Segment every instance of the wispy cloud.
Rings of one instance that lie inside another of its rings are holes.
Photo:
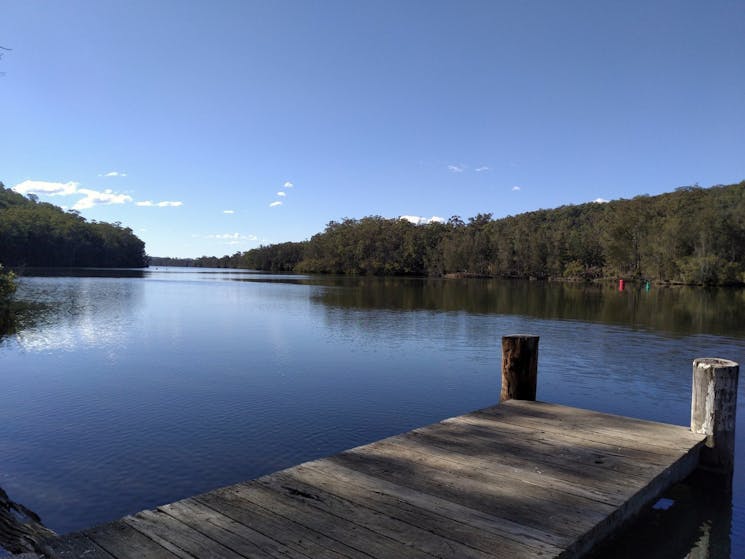
[[[258,236],[251,234],[244,234],[236,232],[232,233],[210,234],[203,237],[209,239],[224,241],[228,244],[232,245],[247,241],[252,242],[258,241]],[[191,235],[194,237],[199,237],[199,235]]]
[[[601,198],[598,198],[592,201],[595,203],[608,203],[609,201],[609,200]]]
[[[286,193],[282,191],[280,191],[276,193],[277,196],[282,197],[286,197]]]
[[[443,223],[446,221],[442,218],[437,216],[433,216],[429,218],[407,215],[403,215],[399,219],[408,221],[416,225],[423,225],[431,223]]]
[[[136,205],[142,207],[179,207],[183,205],[183,201],[167,201],[155,202],[148,200],[136,202]]]
[[[115,171],[111,171],[106,173],[97,175],[100,177],[126,177],[128,173]]]
[[[223,213],[226,214],[233,214],[236,212],[233,210],[223,210]]]
[[[279,201],[275,201],[269,204],[269,207],[275,207],[283,205],[283,202],[278,200]]]
[[[519,186],[513,186],[511,190],[514,191],[520,191],[521,189],[521,187]]]
[[[294,186],[294,184],[292,182],[288,181],[286,181],[283,186],[285,188],[293,188]]]
[[[107,189],[102,192],[89,189],[79,189],[74,193],[85,195],[73,205],[72,209],[78,210],[87,209],[99,205],[122,204],[133,201],[132,197],[126,194],[121,194],[115,193],[111,190]]]
[[[122,204],[133,201],[130,195],[116,193],[109,189],[104,190],[103,192],[91,189],[79,188],[79,183],[71,181],[66,183],[46,181],[37,181],[27,180],[13,187],[13,191],[23,194],[41,194],[51,196],[64,196],[83,195],[71,208],[75,210],[81,210],[100,205]]]
[[[480,166],[475,169],[476,172],[482,172],[490,170],[488,166]]]
[[[447,166],[448,170],[454,173],[461,173],[464,171],[465,167],[464,165],[452,165],[452,164]]]
[[[75,194],[78,190],[79,183],[71,181],[66,183],[46,181],[26,180],[12,187],[12,190],[23,195],[32,194],[41,194],[53,196],[60,195],[65,196]]]
[[[133,202],[133,198],[128,194],[118,193],[109,188],[102,191],[79,187],[80,183],[72,181],[65,183],[59,182],[26,180],[11,189],[22,194],[38,194],[50,196],[83,196],[71,208],[75,210],[89,209],[95,206],[105,205],[122,204]],[[184,204],[180,201],[167,201],[155,202],[148,200],[134,203],[141,207],[178,207]],[[126,176],[126,174],[113,171],[105,176]]]

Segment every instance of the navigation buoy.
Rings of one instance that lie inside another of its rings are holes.
[[[623,279],[619,279],[618,288],[619,291],[624,291],[624,289],[625,283]]]

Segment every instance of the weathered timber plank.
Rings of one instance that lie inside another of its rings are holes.
[[[698,440],[698,436],[685,427],[629,418],[542,402],[533,402],[510,400],[500,405],[480,410],[475,413],[496,416],[509,416],[514,423],[536,421],[546,429],[557,430],[579,431],[589,436],[593,434],[603,435],[614,440],[627,441],[635,446],[639,444],[685,451]]]
[[[229,548],[247,558],[309,559],[309,556],[294,550],[236,521],[193,499],[187,499],[159,507],[157,508],[197,531]]]
[[[668,468],[651,480],[623,505],[617,508],[591,530],[581,535],[568,549],[574,556],[582,556],[621,527],[640,512],[645,506],[655,501],[666,489],[690,475],[698,467],[701,448],[699,444],[684,454]]]
[[[55,559],[114,559],[114,557],[95,543],[84,534],[73,534],[51,539],[47,541],[43,544],[46,549],[45,556]]]
[[[185,525],[167,514],[157,510],[147,510],[124,518],[123,521],[180,557],[187,559],[191,559],[195,557],[199,559],[243,559],[241,555]]]
[[[564,454],[571,457],[576,453],[591,455],[596,454],[602,457],[617,457],[619,465],[618,473],[622,473],[624,477],[639,477],[646,478],[648,474],[645,469],[666,465],[680,455],[682,451],[675,451],[658,447],[649,447],[645,450],[633,447],[624,441],[598,440],[588,440],[582,433],[563,430],[550,430],[534,425],[521,425],[506,419],[471,414],[445,420],[439,425],[450,426],[461,426],[462,430],[485,440],[490,439],[496,444],[504,445],[505,449],[521,444],[523,440],[540,446],[541,450],[551,454]],[[629,463],[632,467],[621,467]],[[638,464],[640,468],[634,468],[633,464]],[[590,470],[589,475],[597,472]]]
[[[196,500],[234,520],[284,544],[288,547],[314,558],[333,559],[367,559],[369,556],[332,539],[321,533],[317,532],[238,497],[229,487],[195,497]]]
[[[314,484],[309,484],[292,475],[294,469],[261,478],[259,483],[278,493],[289,496],[305,503],[310,507],[351,521],[379,534],[397,541],[404,545],[441,558],[486,559],[494,559],[492,552],[486,552],[447,538],[433,532],[424,530],[417,525],[404,522],[388,514],[380,512],[363,504],[351,502]]]
[[[479,463],[475,460],[458,460],[455,455],[432,446],[422,445],[413,440],[403,440],[398,437],[381,441],[343,453],[351,453],[377,460],[386,460],[405,469],[414,470],[415,474],[433,481],[456,485],[463,480],[471,480],[489,485],[489,490],[510,497],[519,494],[521,499],[538,501],[551,505],[554,514],[574,517],[579,510],[584,511],[584,517],[593,514],[599,518],[605,516],[614,506],[596,499],[571,493],[562,484],[528,484],[505,470],[491,467],[488,460]]]
[[[692,434],[685,428],[542,403],[511,400],[500,405],[448,420],[244,483],[180,501],[78,534],[55,539],[49,545],[59,558],[83,557],[93,559],[206,559],[290,558],[366,559],[380,557],[503,559],[511,558],[580,556],[623,524],[668,487],[694,470],[705,436]]]
[[[657,455],[647,453],[634,460],[608,452],[601,452],[595,449],[575,448],[571,439],[562,444],[556,440],[552,441],[504,435],[500,432],[489,431],[470,424],[445,423],[430,428],[413,431],[393,440],[427,449],[431,448],[435,452],[444,451],[450,454],[451,459],[490,468],[504,475],[523,476],[523,482],[532,483],[565,484],[566,491],[617,505],[629,497],[629,490],[634,490],[672,463],[673,459],[666,455],[664,459]],[[644,463],[645,458],[653,463]]]
[[[581,533],[588,529],[601,519],[602,513],[598,509],[609,508],[597,503],[586,509],[577,505],[543,500],[534,495],[527,497],[515,488],[496,485],[489,479],[474,473],[459,475],[444,472],[432,467],[414,463],[405,459],[381,456],[357,449],[339,454],[328,459],[334,462],[385,480],[484,512],[509,519],[516,523],[535,529],[554,534],[561,542],[560,547],[566,547]]]
[[[476,417],[488,420],[493,418],[495,422],[495,428],[499,428],[502,423],[508,423],[514,426],[521,426],[529,429],[540,430],[547,434],[562,433],[568,437],[572,437],[584,441],[584,445],[603,444],[615,447],[620,451],[627,449],[633,449],[638,452],[653,453],[658,453],[662,456],[666,455],[673,457],[687,450],[692,444],[696,444],[695,440],[684,443],[680,441],[679,447],[672,448],[655,443],[660,438],[659,434],[646,438],[634,433],[624,433],[618,430],[602,428],[590,425],[552,423],[548,420],[543,421],[529,416],[508,416],[504,414],[493,415],[482,412],[475,412],[468,417]]]
[[[438,496],[420,491],[346,466],[336,461],[334,456],[326,459],[303,464],[299,467],[314,469],[368,489],[374,493],[389,494],[416,507],[451,518],[501,537],[512,538],[516,541],[535,547],[540,551],[558,549],[566,539],[556,534],[520,524],[513,519],[499,515],[499,511],[495,510],[484,512]]]
[[[484,452],[484,448],[476,449],[462,445],[454,446],[451,440],[425,435],[421,436],[411,436],[384,441],[385,446],[396,447],[422,457],[429,462],[443,460],[451,463],[452,471],[476,471],[481,472],[495,483],[512,484],[519,487],[525,484],[542,488],[552,493],[565,494],[602,503],[614,507],[624,502],[640,484],[623,487],[613,486],[603,486],[588,479],[582,479],[581,475],[575,474],[573,479],[568,476],[558,477],[546,467],[542,469],[535,469],[535,462],[523,458],[523,449],[519,448],[511,455],[513,460],[506,460],[498,453]],[[544,454],[544,459],[549,466],[550,457]],[[575,464],[575,470],[580,468],[582,464]]]
[[[118,559],[141,559],[145,556],[149,559],[174,559],[178,557],[143,534],[120,520],[99,526],[87,531],[86,535],[91,538],[94,542]]]
[[[491,554],[493,558],[504,559],[533,558],[537,555],[558,555],[562,550],[536,539],[536,534],[524,530],[518,535],[507,531],[505,525],[511,523],[444,501],[434,499],[425,494],[411,492],[405,488],[326,462],[309,462],[281,473],[290,479],[303,482],[345,499],[358,506],[364,506],[429,532]]]
[[[326,535],[346,545],[373,557],[395,557],[432,558],[431,554],[426,553],[371,530],[364,526],[344,518],[308,505],[306,499],[288,496],[270,489],[261,483],[255,481],[250,483],[240,484],[229,488],[239,497],[274,511],[283,516]]]

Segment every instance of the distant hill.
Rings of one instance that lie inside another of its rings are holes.
[[[29,199],[5,187],[0,182],[0,262],[7,266],[93,267],[142,267],[148,265],[144,242],[134,235],[131,229],[123,227],[118,223],[89,222],[73,210],[66,212],[53,204],[38,202],[33,196]]]

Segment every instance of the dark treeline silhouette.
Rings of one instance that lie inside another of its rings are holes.
[[[232,256],[214,257],[216,256],[204,256],[196,258],[160,257],[153,256],[148,258],[151,266],[164,266],[187,267],[218,268],[233,268],[240,267],[235,264],[241,253],[237,253]]]
[[[5,187],[0,182],[0,261],[7,266],[94,267],[142,267],[148,265],[144,242],[134,235],[131,229],[123,227],[118,223],[112,224],[87,220],[73,210],[66,212],[53,204],[39,202],[33,194],[27,198]]]
[[[536,211],[494,220],[491,214],[480,214],[465,221],[455,215],[446,223],[415,225],[403,220],[374,216],[330,222],[324,231],[303,242],[268,245],[230,256],[196,259],[194,265],[249,268],[261,270],[351,274],[487,277],[590,280],[611,277],[692,284],[740,284],[745,282],[745,185],[745,180],[739,184],[706,188],[696,186],[679,188],[670,193],[602,203],[589,203]]]

